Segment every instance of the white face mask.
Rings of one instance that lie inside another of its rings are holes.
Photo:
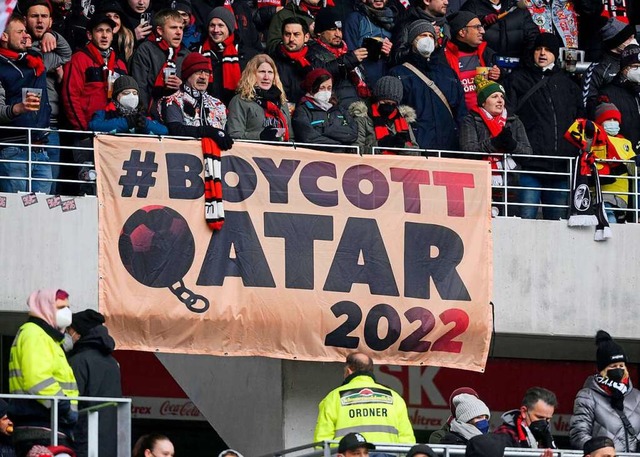
[[[635,83],[640,83],[640,68],[632,68],[628,71],[627,75],[627,79],[632,82]]]
[[[56,311],[56,326],[60,331],[64,331],[72,322],[72,313],[69,307],[65,307]]]
[[[606,133],[611,136],[615,136],[619,133],[620,129],[619,122],[616,120],[607,120],[602,123],[602,125]]]
[[[74,343],[73,339],[71,335],[65,332],[64,337],[64,338],[62,342],[62,347],[64,351],[68,353],[69,352],[73,349],[74,345]]]
[[[314,95],[314,99],[319,102],[324,103],[328,103],[332,95],[332,91],[319,91]]]
[[[125,108],[133,110],[136,109],[139,103],[139,96],[131,93],[132,94],[126,94],[119,98],[119,103]]]
[[[418,40],[416,44],[416,49],[419,54],[424,57],[429,57],[435,49],[435,43],[433,38],[429,37],[423,37]]]

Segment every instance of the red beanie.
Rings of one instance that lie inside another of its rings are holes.
[[[185,81],[194,73],[200,70],[204,70],[212,72],[212,69],[210,59],[197,52],[192,52],[183,59],[181,70],[182,78]]]
[[[301,84],[301,88],[308,93],[312,93],[314,84],[317,79],[323,76],[327,76],[332,79],[331,73],[326,70],[322,68],[316,68],[308,73]]]
[[[605,121],[609,120],[614,119],[621,123],[622,121],[620,112],[614,104],[609,102],[599,104],[596,108],[595,113],[595,122],[600,125]]]

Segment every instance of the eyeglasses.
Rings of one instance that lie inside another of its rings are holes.
[[[479,24],[475,25],[470,25],[463,27],[466,28],[472,28],[476,29],[476,31],[484,30],[484,26],[482,24]]]

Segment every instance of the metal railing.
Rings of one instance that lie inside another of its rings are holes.
[[[503,159],[508,155],[517,162],[524,159],[541,159],[547,161],[557,161],[563,163],[564,172],[548,172],[524,170],[520,168],[510,169],[494,170],[493,174],[502,176],[502,184],[492,185],[493,195],[494,216],[517,216],[523,207],[535,207],[537,212],[555,208],[567,213],[570,190],[571,172],[577,157],[505,154],[490,154],[478,152],[443,150],[392,148],[384,148],[377,146],[372,148],[372,154],[379,154],[383,150],[396,151],[403,154],[412,153],[425,157],[466,158],[485,160],[489,157]],[[0,164],[10,163],[26,165],[26,176],[0,176],[0,181],[5,180],[26,181],[25,191],[30,192],[34,189],[33,183],[42,181],[80,185],[80,193],[95,194],[95,180],[60,178],[50,179],[33,176],[33,165],[43,165],[49,167],[73,167],[81,171],[93,168],[93,162],[73,163],[59,161],[37,162],[32,160],[31,152],[38,149],[56,149],[84,154],[93,159],[92,137],[98,132],[67,130],[57,130],[0,126],[0,135],[4,129],[24,133],[28,143],[5,142],[0,141],[0,150],[6,147],[19,147],[27,150],[27,160],[15,160],[0,158]],[[628,220],[634,222],[640,222],[640,193],[638,183],[639,172],[635,168],[635,173],[631,173],[627,176],[616,176],[615,179],[627,179],[631,184],[628,192],[603,192],[604,196],[609,195],[626,196],[629,202],[628,208],[611,207],[606,209],[616,214],[632,215]],[[315,149],[348,151],[362,155],[363,149],[354,145],[331,145],[297,142],[269,142],[253,140],[241,140],[242,143],[266,144],[295,148],[302,147]],[[528,190],[566,193],[565,204],[537,203],[524,202],[521,198],[521,193]],[[518,181],[521,175],[564,178],[566,184],[566,188],[534,187],[521,186]],[[58,145],[34,144],[32,140],[36,132],[47,134],[52,133],[61,134],[73,143],[74,139],[82,139],[89,144],[82,145],[80,141],[75,145],[64,144]],[[143,135],[139,134],[116,134],[120,136],[131,136],[193,140],[189,137]],[[606,160],[597,162],[633,164],[633,161]]]
[[[36,400],[48,400],[52,402],[50,410],[50,420],[51,426],[50,439],[51,445],[55,446],[59,445],[59,432],[60,428],[58,416],[59,402],[64,401],[76,400],[92,404],[92,406],[79,410],[78,414],[87,414],[88,457],[97,457],[99,442],[99,410],[116,407],[117,425],[117,457],[131,457],[131,408],[132,400],[128,398],[84,397],[47,396],[19,394],[6,394],[0,393],[0,397],[9,401],[13,399]]]
[[[279,451],[263,455],[260,457],[282,457],[295,454],[296,457],[329,457],[337,454],[337,447],[338,441],[321,441]],[[405,455],[413,445],[411,444],[401,444],[373,443],[376,447],[375,452],[401,457]],[[465,456],[466,446],[458,445],[428,444],[441,457]],[[505,448],[504,457],[541,457],[544,449],[516,448]],[[567,449],[552,449],[553,455],[559,457],[584,457],[584,452],[578,450]],[[639,457],[640,453],[630,453],[616,452],[617,456]]]

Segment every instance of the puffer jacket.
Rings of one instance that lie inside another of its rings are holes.
[[[370,114],[370,107],[363,101],[358,101],[349,106],[349,113],[353,118],[357,125],[358,135],[356,144],[362,148],[364,153],[369,154],[372,152],[372,148],[378,145],[378,140],[376,139],[373,121]],[[409,136],[412,143],[412,148],[418,149],[419,147],[411,126],[416,120],[416,113],[414,109],[406,105],[400,105],[398,108],[402,117],[404,117],[409,126]],[[395,151],[401,155],[420,155],[419,151],[410,150],[406,152]],[[395,126],[392,124],[386,126],[395,133]]]
[[[621,418],[612,407],[609,394],[603,390],[595,380],[595,376],[589,376],[575,398],[573,415],[570,424],[570,443],[575,448],[582,449],[585,442],[595,436],[606,436],[612,439],[618,452],[637,452],[639,440],[637,436],[630,435],[625,428]],[[636,432],[640,430],[640,392],[632,386],[629,380],[629,389],[624,397],[624,411],[630,423]]]
[[[520,57],[530,54],[533,50],[533,45],[536,37],[539,33],[539,29],[533,21],[528,11],[521,9],[516,9],[493,24],[485,26],[485,34],[484,38],[488,46],[501,56]],[[500,10],[496,10],[489,0],[468,0],[460,9],[474,13],[482,21],[486,15],[505,13],[517,5],[517,0],[502,0]]]

